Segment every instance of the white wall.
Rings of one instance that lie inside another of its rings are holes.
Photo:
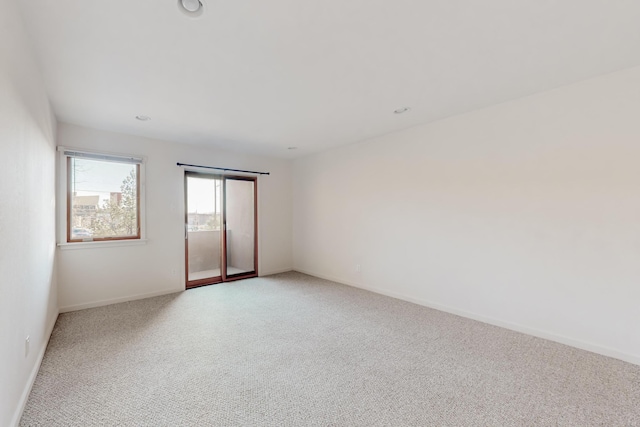
[[[290,270],[292,266],[291,220],[291,165],[289,160],[254,157],[210,149],[96,130],[60,123],[58,130],[58,144],[67,147],[146,156],[146,211],[147,241],[146,245],[71,249],[61,248],[58,252],[59,303],[61,311],[65,311],[159,294],[184,290],[184,197],[183,168],[177,166],[176,162],[271,172],[270,176],[262,176],[258,178],[259,246],[259,273],[263,275]],[[151,121],[140,125],[154,125]]]
[[[640,363],[640,132],[640,67],[588,81],[319,154],[294,161],[294,269],[381,292]]]
[[[221,235],[219,230],[213,231],[188,231],[188,245],[189,243],[188,259],[189,273],[200,272],[208,270],[219,269],[221,264],[221,255],[220,251],[221,241]]]
[[[55,124],[32,51],[15,1],[0,0],[0,146],[2,150],[0,160],[0,426],[10,426],[17,423],[36,373],[57,314],[55,260],[55,142]],[[25,337],[30,336],[29,352],[25,354]]]

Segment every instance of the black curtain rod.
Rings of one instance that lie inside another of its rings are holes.
[[[178,166],[183,166],[201,168],[211,169],[218,170],[236,172],[245,173],[249,173],[261,175],[270,175],[270,173],[268,172],[263,172],[244,170],[225,168],[217,167],[205,166],[189,164],[177,163]]]

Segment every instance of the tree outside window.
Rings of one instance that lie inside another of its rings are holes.
[[[111,157],[107,160],[68,156],[68,192],[69,196],[68,205],[68,242],[131,239],[140,239],[140,208],[139,203],[140,181],[140,164],[132,162],[128,159],[118,160]]]

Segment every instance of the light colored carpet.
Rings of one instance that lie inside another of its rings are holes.
[[[233,426],[325,426],[332,425],[363,426],[518,426],[523,425],[640,426],[640,367],[634,365],[383,296],[296,273],[284,274],[194,289],[187,292],[60,315],[22,419],[22,426]]]

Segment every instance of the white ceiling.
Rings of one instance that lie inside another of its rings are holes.
[[[271,156],[295,157],[346,144],[640,64],[640,0],[320,0],[204,0],[204,14],[195,20],[180,13],[176,0],[20,0],[42,64],[47,86],[56,114],[61,121],[97,128],[187,143],[201,144]],[[393,114],[393,110],[410,105],[411,111],[401,115]],[[134,120],[140,114],[152,117],[148,123]]]

